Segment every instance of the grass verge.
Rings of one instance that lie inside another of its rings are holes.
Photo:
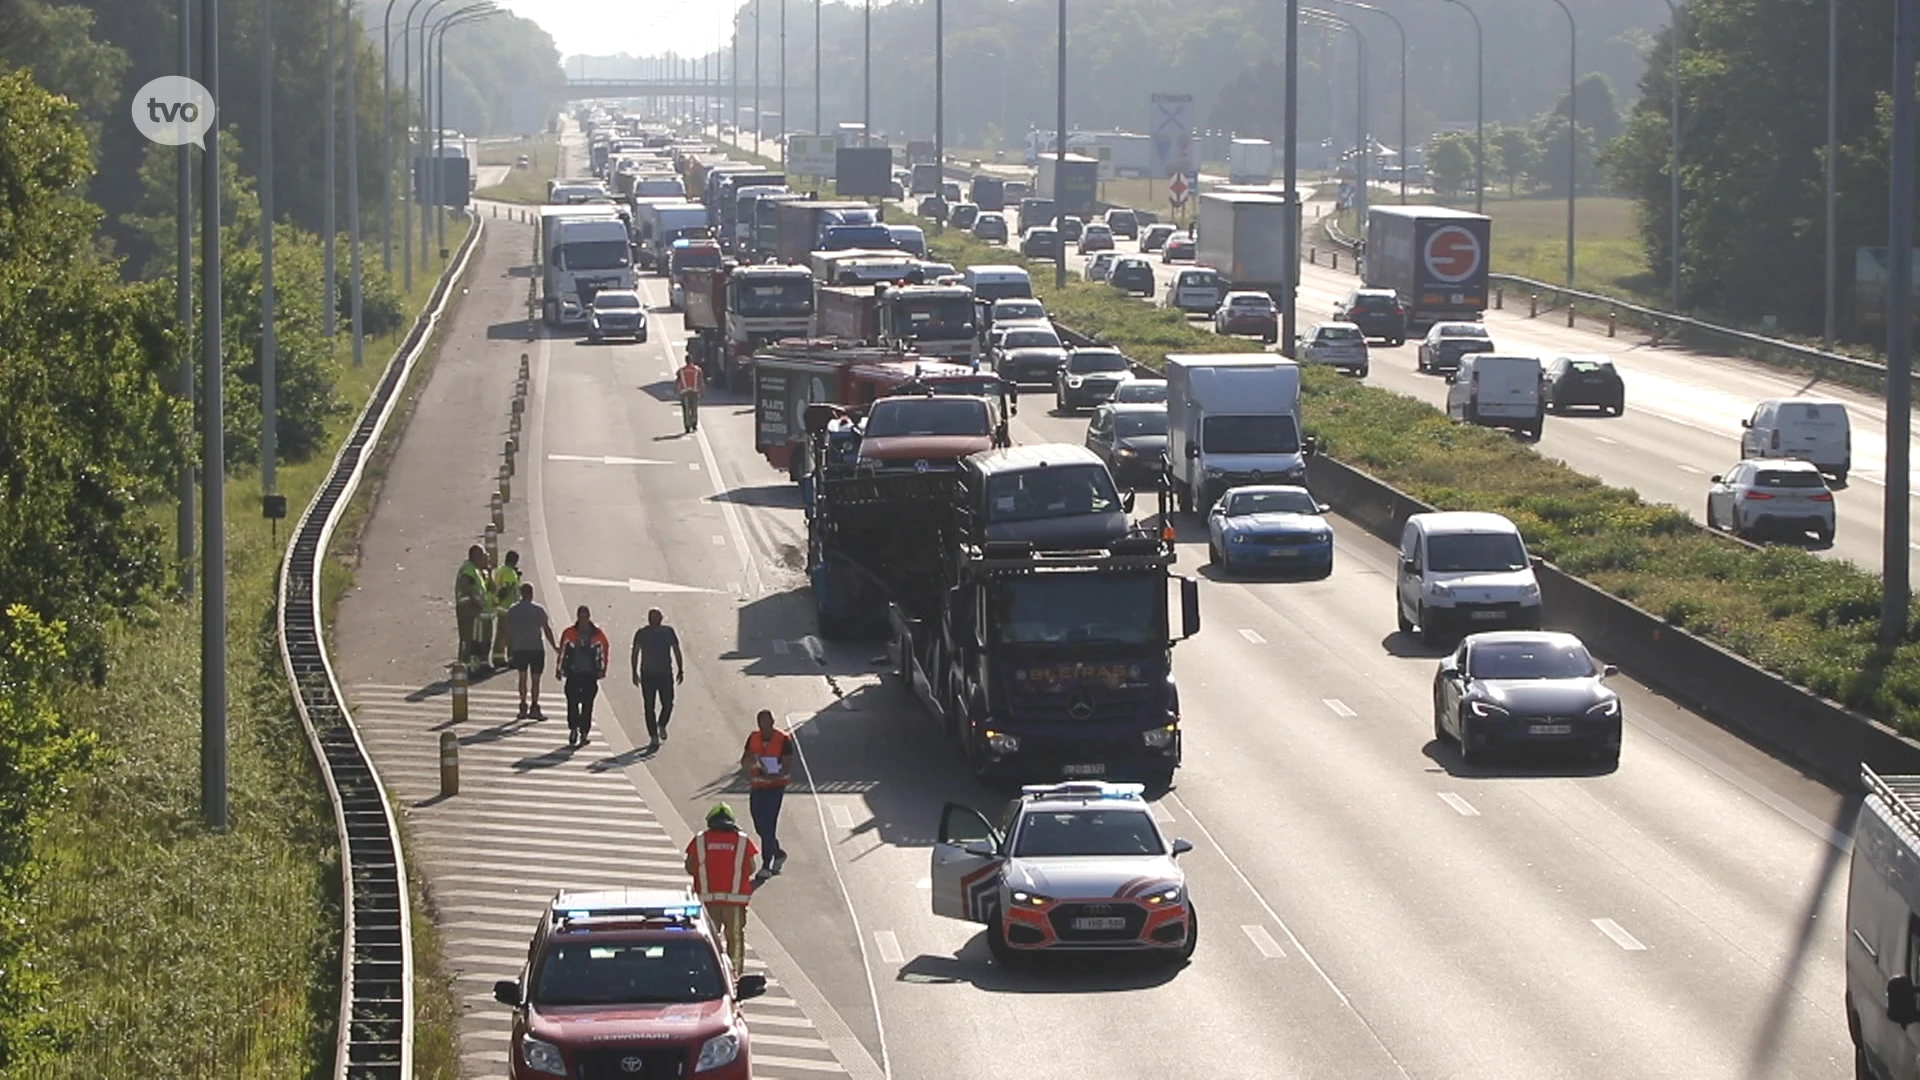
[[[560,158],[560,137],[550,133],[527,138],[484,138],[480,140],[477,152],[477,164],[484,166],[513,166],[521,155],[529,157],[534,171],[546,170],[543,175],[553,175],[558,166]]]
[[[38,910],[30,928],[53,959],[54,1013],[80,1031],[84,1044],[43,1077],[167,1076],[285,1078],[322,1076],[331,1068],[338,1003],[339,853],[329,808],[279,664],[273,621],[274,583],[287,536],[259,517],[255,478],[235,474],[227,486],[230,830],[216,835],[201,826],[199,809],[198,606],[193,602],[160,604],[132,613],[112,634],[112,677],[102,690],[77,693],[66,705],[68,720],[96,732],[105,754],[73,792],[71,807],[40,838],[47,868],[34,893]],[[330,466],[330,459],[282,466],[278,485],[293,507],[303,507]],[[338,346],[340,394],[356,406],[365,401],[382,369],[376,361],[354,370],[344,338]],[[437,264],[406,303],[416,312],[440,272]],[[352,421],[342,416],[332,432],[336,441]]]
[[[1856,567],[1784,546],[1755,551],[1702,530],[1676,508],[1643,503],[1634,491],[1603,485],[1496,431],[1454,424],[1430,405],[1318,368],[1306,370],[1302,421],[1330,455],[1441,509],[1478,509],[1504,513],[1520,526],[1534,550],[1570,572],[1699,636],[1705,637],[1807,688],[1920,736],[1920,650],[1911,613],[1905,643],[1890,650],[1877,645],[1881,579]],[[1200,326],[1084,281],[1053,289],[1050,264],[1034,264],[1036,290],[1063,324],[1103,338],[1134,359],[1159,367],[1168,351],[1219,352],[1258,348],[1251,342],[1216,337]],[[949,235],[933,241],[941,257],[956,264],[1019,262],[1005,251]]]

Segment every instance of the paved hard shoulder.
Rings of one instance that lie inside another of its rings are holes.
[[[408,833],[409,857],[428,884],[446,966],[460,1000],[462,1076],[475,1078],[505,1075],[512,1016],[491,997],[494,981],[519,975],[535,925],[555,891],[603,886],[684,887],[683,853],[624,775],[625,757],[615,755],[597,732],[583,749],[567,748],[565,719],[516,720],[517,696],[509,689],[475,688],[465,723],[452,723],[450,698],[444,687],[419,688],[371,683],[352,686],[347,694],[356,724]],[[820,1077],[847,1073],[814,1023],[754,952],[750,939],[747,969],[769,975],[769,993],[746,1003],[756,1078]],[[440,734],[454,730],[460,739],[460,794],[440,798]]]

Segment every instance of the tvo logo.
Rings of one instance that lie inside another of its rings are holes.
[[[195,145],[205,150],[204,135],[214,124],[217,112],[216,102],[206,88],[195,80],[184,76],[162,76],[144,85],[132,100],[131,114],[134,125],[149,140],[167,146]]]

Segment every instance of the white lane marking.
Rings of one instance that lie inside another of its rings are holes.
[[[721,590],[710,589],[642,579],[606,579],[565,575],[557,575],[555,580],[564,585],[594,586],[612,588],[624,588],[633,593],[716,593]]]
[[[1243,925],[1242,930],[1265,959],[1285,959],[1285,954],[1280,945],[1262,925]]]
[[[1678,469],[1684,472],[1695,475],[1700,475],[1704,474],[1704,470],[1686,463],[1676,463]]]
[[[688,465],[689,470],[698,472],[701,468],[701,464],[697,462],[690,462]]]
[[[1467,817],[1480,816],[1480,812],[1464,797],[1454,792],[1438,792],[1438,797],[1462,816]]]
[[[1913,550],[1920,551],[1920,542],[1913,542],[1909,544]]]
[[[1590,920],[1597,929],[1625,951],[1646,951],[1648,947],[1610,918],[1596,918]]]
[[[1602,435],[1597,435],[1593,437],[1599,442],[1609,445],[1619,445],[1618,440]]]
[[[1150,812],[1156,821],[1162,823],[1172,823],[1175,819],[1171,811],[1161,802],[1150,802]]]
[[[894,932],[888,930],[876,931],[874,937],[878,952],[882,961],[891,964],[899,964],[904,963],[904,955],[900,944]]]
[[[594,463],[611,466],[668,465],[673,462],[663,460],[617,456],[605,456],[562,454],[548,454],[546,459],[550,461]]]
[[[915,885],[916,889],[927,890],[931,890],[931,881],[929,877],[922,877],[916,881]]]
[[[726,542],[725,536],[718,534],[713,534],[711,539],[714,546],[725,546]]]
[[[1256,645],[1262,645],[1266,644],[1266,639],[1256,631],[1251,629],[1242,628],[1238,631],[1240,635],[1250,643]]]
[[[835,826],[842,830],[853,830],[854,824],[851,809],[843,804],[836,803],[831,805],[830,810]]]
[[[1345,718],[1358,716],[1356,712],[1338,698],[1323,699],[1323,704],[1327,707],[1336,715]]]

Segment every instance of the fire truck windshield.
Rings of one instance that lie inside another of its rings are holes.
[[[735,311],[744,316],[797,316],[811,314],[813,307],[813,290],[811,280],[794,277],[784,277],[779,279],[759,281],[747,280],[736,283],[734,297]]]

